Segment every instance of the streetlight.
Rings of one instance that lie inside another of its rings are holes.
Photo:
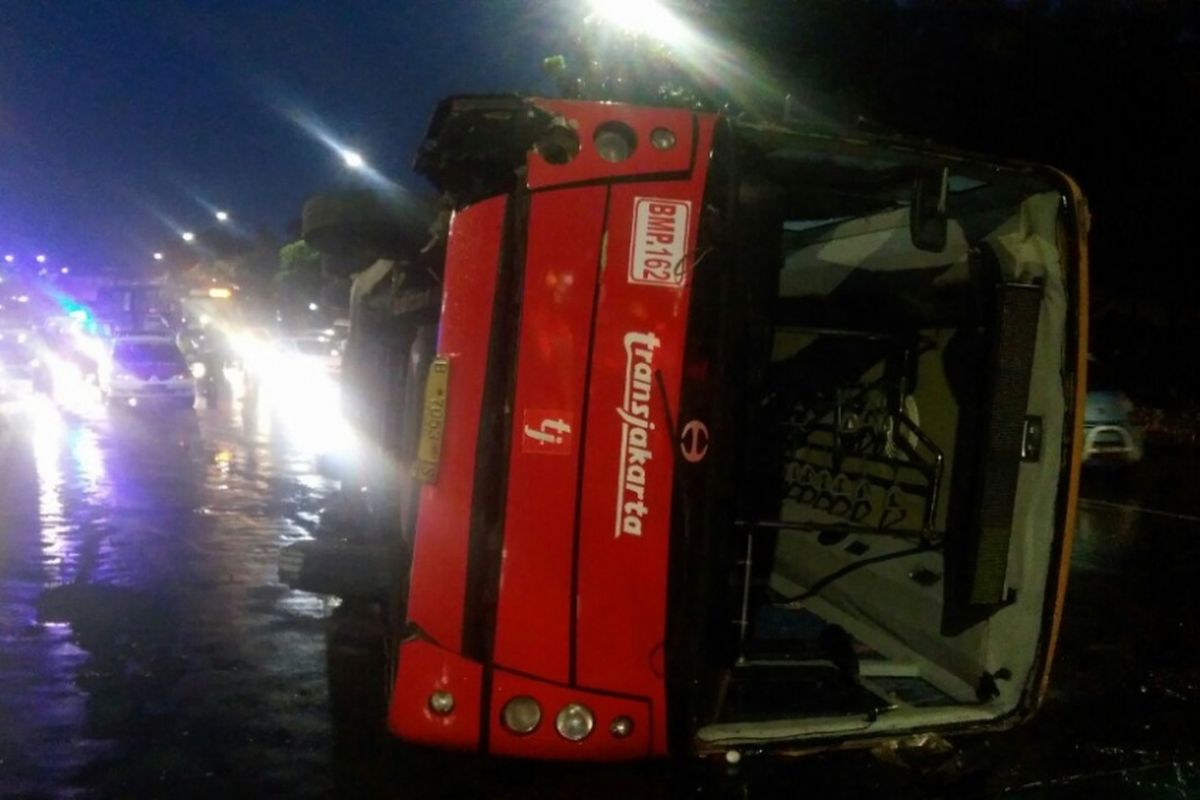
[[[346,167],[355,170],[361,170],[365,168],[366,163],[362,155],[356,151],[348,149],[340,149],[339,153]]]
[[[154,260],[159,261],[163,260],[164,256],[163,252],[154,252],[153,255]]]
[[[45,263],[47,259],[46,254],[39,254],[35,256],[35,260],[39,263]]]
[[[189,243],[194,241],[195,237],[194,232],[190,231],[186,231],[181,234],[183,240]]]
[[[4,254],[4,261],[8,263],[13,263],[16,257],[12,254]]]
[[[64,266],[60,268],[60,273],[64,275],[69,274],[70,271],[68,266]]]
[[[229,219],[229,215],[226,211],[222,210],[217,210],[215,214],[216,219],[221,222],[225,222]]]

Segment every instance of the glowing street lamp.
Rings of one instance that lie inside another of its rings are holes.
[[[181,234],[182,239],[186,242],[190,243],[195,240],[195,236],[194,232],[190,231],[186,231]]]
[[[342,159],[345,166],[350,169],[355,170],[363,170],[366,166],[365,160],[361,154],[356,151],[348,149],[340,149],[339,154]]]
[[[222,210],[217,210],[215,214],[216,219],[221,222],[225,222],[229,220],[229,215],[226,211]]]
[[[45,263],[47,259],[46,254],[39,254],[35,256],[35,260],[39,263]]]
[[[154,252],[153,255],[154,260],[159,261],[164,260],[164,254],[161,252]]]
[[[8,263],[13,263],[16,257],[12,254],[4,254],[4,261]]]
[[[668,44],[679,44],[688,37],[688,31],[681,21],[657,0],[591,0],[590,5],[594,14],[601,18],[610,25],[631,33],[648,36]]]
[[[60,268],[60,273],[64,275],[69,274],[70,271],[68,266],[64,266]]]

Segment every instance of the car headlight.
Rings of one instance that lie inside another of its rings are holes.
[[[523,735],[528,734],[535,730],[541,721],[542,711],[535,699],[529,696],[519,696],[511,699],[504,705],[501,717],[504,726],[510,731],[516,734]]]
[[[556,730],[565,739],[575,742],[581,741],[591,734],[594,727],[594,717],[592,713],[586,706],[576,703],[571,703],[564,707],[558,714],[556,718]]]
[[[205,365],[201,362],[197,361],[191,365],[191,373],[194,378],[199,379],[204,378],[207,372]]]

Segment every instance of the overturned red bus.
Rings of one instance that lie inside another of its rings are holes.
[[[402,740],[443,748],[528,758],[610,760],[750,750],[787,753],[872,744],[924,732],[959,733],[1006,728],[1031,714],[1045,691],[1065,589],[1077,485],[1086,315],[1085,201],[1069,178],[1049,168],[990,160],[897,139],[740,122],[715,114],[597,102],[464,96],[441,104],[416,164],[454,206],[444,241],[440,315],[412,345],[420,383],[403,414],[422,414],[420,434],[395,456],[418,481],[402,514],[411,556],[386,606],[387,728]]]

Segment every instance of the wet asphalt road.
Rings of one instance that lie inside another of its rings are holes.
[[[650,766],[603,768],[470,765],[396,751],[334,752],[324,675],[323,631],[332,603],[278,584],[275,559],[281,545],[308,537],[333,484],[316,473],[314,458],[261,415],[244,415],[237,403],[210,409],[202,405],[193,412],[62,415],[50,406],[0,408],[0,766],[0,797],[425,797],[438,796],[573,797],[787,797],[818,793],[824,797],[1200,797],[1200,497],[1195,481],[1200,456],[1165,450],[1130,472],[1088,474],[1065,625],[1050,701],[1036,720],[1018,732],[971,743],[968,779],[945,788],[854,754],[812,759],[784,768],[747,764],[737,777]]]

